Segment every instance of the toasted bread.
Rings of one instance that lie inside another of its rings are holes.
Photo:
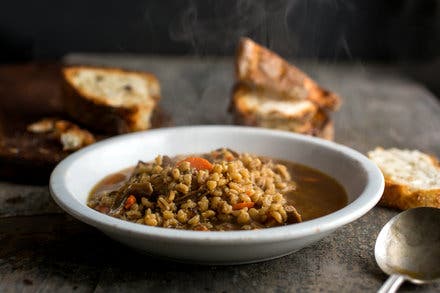
[[[105,68],[78,66],[68,67],[63,69],[64,84],[64,104],[66,112],[74,119],[91,129],[105,133],[113,134],[144,130],[151,127],[151,117],[153,112],[160,97],[160,88],[159,83],[155,76],[147,73],[123,70],[112,68]]]
[[[278,99],[269,93],[262,90],[252,89],[245,85],[240,84],[235,87],[233,94],[233,103],[235,108],[244,115],[253,115],[269,117],[269,116],[274,119],[278,118],[285,119],[290,119],[300,121],[305,121],[315,115],[319,108],[312,102],[308,100],[296,100],[292,101],[283,99],[283,100]]]
[[[340,99],[337,95],[322,88],[308,76],[298,68],[290,64],[275,53],[257,44],[248,38],[242,38],[237,51],[236,68],[236,77],[238,82],[252,87],[274,92],[280,97],[293,100],[309,100],[314,102],[321,108],[332,110],[338,109],[340,103]]]
[[[234,109],[234,122],[241,125],[254,126],[282,130],[319,137],[329,140],[334,140],[334,127],[332,122],[324,112],[320,110],[310,119],[307,121],[302,121],[293,119],[275,118],[264,116],[260,116],[257,114],[252,114],[242,113]]]
[[[283,130],[320,137],[329,140],[333,140],[334,134],[334,127],[326,112],[320,109],[313,103],[308,100],[291,100],[283,99],[281,100],[262,90],[252,89],[243,84],[239,84],[234,87],[231,107],[234,114],[235,123],[245,125],[262,127]]]
[[[328,115],[328,111],[337,109],[340,104],[340,97],[323,89],[303,72],[280,57],[276,54],[247,38],[243,38],[237,51],[236,66],[236,83],[233,91],[231,107],[234,113],[236,123],[241,124],[271,128],[312,135],[332,140],[334,135],[334,127]]]
[[[383,173],[385,180],[385,191],[380,201],[380,205],[405,210],[411,208],[424,206],[440,208],[440,166],[439,162],[435,157],[428,155],[416,150],[402,150],[394,148],[390,149],[376,148],[375,150],[368,153],[368,157],[376,163]]]

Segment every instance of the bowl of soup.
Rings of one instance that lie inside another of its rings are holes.
[[[112,238],[144,253],[175,260],[211,264],[249,263],[275,258],[294,252],[319,240],[335,230],[367,213],[379,200],[384,188],[384,181],[380,170],[367,158],[353,149],[317,138],[280,131],[236,126],[193,126],[160,129],[123,135],[99,142],[70,155],[55,168],[50,179],[50,191],[57,204],[74,217],[97,228]]]

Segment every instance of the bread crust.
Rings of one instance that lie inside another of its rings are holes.
[[[117,134],[148,129],[152,125],[148,122],[143,121],[141,116],[148,112],[150,116],[157,102],[160,98],[160,90],[158,80],[151,74],[134,71],[130,71],[114,68],[91,67],[87,66],[65,67],[62,71],[64,77],[63,82],[63,95],[65,111],[74,119],[90,128],[103,133],[110,134]],[[151,97],[154,102],[149,104],[141,104],[114,106],[106,102],[101,98],[86,93],[80,88],[75,86],[72,81],[76,72],[85,69],[98,70],[102,70],[107,73],[128,74],[126,73],[135,74],[145,79],[152,85],[151,92]]]
[[[426,190],[413,190],[407,186],[396,184],[392,180],[385,178],[385,190],[379,203],[379,205],[404,210],[417,207],[431,207],[440,208],[440,189]]]
[[[257,44],[248,38],[242,38],[238,47],[236,62],[236,77],[239,82],[254,88],[267,90],[275,93],[286,99],[308,99],[314,102],[321,108],[332,110],[336,109],[340,106],[341,100],[336,94],[322,88],[308,76],[298,68],[290,64],[275,53]]]
[[[334,132],[335,134],[334,127],[334,123],[329,119],[327,119],[327,120],[321,128],[322,129],[317,130],[317,131],[314,136],[328,140],[333,141],[334,139]]]

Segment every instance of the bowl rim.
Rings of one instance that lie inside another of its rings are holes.
[[[144,237],[152,237],[157,240],[168,241],[190,241],[194,243],[215,244],[238,244],[238,241],[265,243],[269,242],[300,238],[326,232],[330,232],[361,217],[374,207],[380,199],[384,189],[384,178],[380,170],[374,163],[361,153],[344,145],[318,138],[284,131],[242,126],[220,125],[199,125],[197,126],[182,126],[161,128],[115,136],[93,144],[73,153],[60,162],[55,168],[50,176],[49,187],[52,198],[63,210],[81,221],[100,229],[107,231],[111,230]],[[234,231],[197,231],[155,227],[133,223],[115,218],[98,212],[79,202],[71,192],[65,186],[65,175],[73,163],[87,153],[92,152],[106,145],[121,141],[133,136],[158,135],[164,132],[183,131],[193,131],[195,130],[208,130],[212,131],[231,130],[242,132],[252,135],[274,136],[297,140],[313,144],[339,152],[359,162],[367,177],[367,184],[359,196],[352,202],[346,206],[328,215],[296,224],[246,231],[242,230]]]

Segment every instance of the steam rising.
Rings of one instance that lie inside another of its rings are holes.
[[[199,55],[205,55],[207,52],[221,55],[232,51],[235,47],[240,37],[253,34],[262,35],[267,35],[265,23],[267,18],[267,13],[264,2],[251,1],[247,0],[227,1],[193,1],[189,2],[188,6],[170,26],[170,36],[172,40],[188,43],[191,45],[192,53]],[[206,11],[203,15],[201,11]],[[204,7],[209,9],[203,9]]]
[[[283,0],[261,1],[244,0],[206,1],[190,0],[170,25],[169,30],[171,40],[189,44],[191,53],[200,56],[209,55],[232,55],[240,37],[247,36],[280,54],[285,56],[313,58],[322,57],[323,53],[332,59],[342,55],[352,59],[352,49],[349,45],[351,40],[346,35],[347,27],[350,23],[335,21],[341,13],[350,15],[356,8],[347,1],[332,0],[318,1],[311,4],[307,1],[289,1]],[[334,52],[329,52],[329,48],[333,48]]]

